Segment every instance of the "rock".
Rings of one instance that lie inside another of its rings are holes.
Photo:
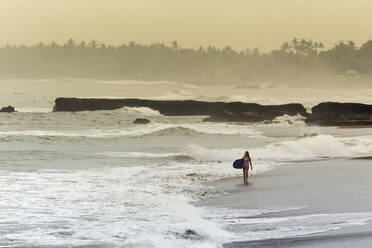
[[[300,114],[306,116],[306,109],[300,104],[272,105],[261,105],[253,103],[231,102],[209,102],[189,100],[169,101],[146,100],[140,99],[103,99],[57,98],[55,101],[54,111],[83,111],[106,110],[112,110],[124,107],[147,107],[158,111],[162,114],[168,116],[186,116],[201,115],[210,116],[203,121],[226,122],[224,121],[235,122],[259,122],[267,120],[272,120],[277,117],[285,114],[290,115],[296,115]]]
[[[191,229],[187,229],[184,233],[183,236],[184,238],[191,239],[201,239],[201,237],[198,233]]]
[[[182,234],[176,233],[176,235],[183,239],[194,240],[201,240],[205,239],[204,237],[199,234],[195,231],[191,229],[188,229],[183,233]]]
[[[9,107],[2,107],[0,110],[0,112],[7,113],[11,113],[15,112],[15,108],[11,106],[7,106]]]
[[[150,120],[142,118],[138,118],[134,120],[133,123],[134,124],[146,124],[150,123]]]
[[[312,108],[312,114],[306,119],[306,123],[319,125],[326,126],[353,126],[368,125],[372,125],[372,105],[363,104],[357,103],[347,103],[329,102],[325,102],[317,105]]]
[[[220,105],[222,105],[225,103],[215,103],[195,101],[190,100],[186,101],[159,101],[155,100],[133,99],[98,99],[76,98],[58,98],[55,100],[55,104],[53,111],[57,112],[62,111],[68,111],[72,112],[79,111],[110,110],[119,109],[123,107],[147,107],[156,110],[158,110],[161,114],[169,116],[176,116],[199,115],[207,115]]]
[[[190,173],[185,175],[188,177],[195,177],[198,175],[195,173]]]

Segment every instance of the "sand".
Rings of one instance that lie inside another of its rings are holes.
[[[305,208],[284,212],[266,214],[261,217],[277,217],[329,213],[349,213],[372,212],[372,162],[367,159],[339,159],[323,161],[303,162],[287,165],[283,165],[269,172],[249,177],[250,185],[243,185],[242,178],[229,178],[214,182],[207,183],[229,194],[205,201],[201,204],[216,207],[258,209],[273,208],[287,206],[306,206]],[[224,246],[229,247],[372,247],[372,223],[362,226],[352,227],[310,235],[279,239],[270,239],[259,241],[230,243]]]

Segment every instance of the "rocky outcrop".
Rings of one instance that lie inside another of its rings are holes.
[[[138,118],[134,120],[133,123],[134,124],[146,124],[150,123],[150,120],[143,118]]]
[[[2,107],[0,110],[0,112],[5,113],[10,113],[15,112],[15,108],[11,106],[7,106],[9,107]]]
[[[134,99],[97,99],[75,98],[57,98],[55,101],[54,111],[83,111],[106,110],[113,110],[125,107],[147,107],[158,111],[162,114],[168,116],[182,116],[203,115],[210,116],[204,120],[206,121],[249,122],[258,122],[268,120],[273,120],[274,118],[285,114],[290,115],[307,115],[305,108],[300,104],[272,105],[261,105],[252,103],[232,102],[228,103],[224,102],[211,102],[187,100],[183,101],[165,101]]]
[[[76,98],[57,98],[55,101],[54,112],[63,111],[84,111],[107,110],[112,110],[119,109],[123,107],[148,107],[155,110],[158,110],[161,114],[169,116],[176,116],[199,115],[208,115],[212,112],[217,108],[223,105],[225,103],[216,103],[196,101],[189,100],[185,101],[159,101],[155,100],[133,99],[98,99]]]
[[[317,105],[312,108],[312,114],[308,117],[306,121],[308,124],[312,124],[326,126],[353,126],[368,125],[372,125],[372,105],[363,104],[357,103],[347,103],[329,102],[325,102]]]
[[[301,115],[306,117],[306,123],[312,125],[335,126],[351,126],[372,125],[372,105],[353,103],[323,102],[313,107],[311,114],[307,113],[304,107],[300,104],[270,105],[262,105],[253,103],[231,102],[211,102],[188,100],[163,101],[138,99],[99,99],[77,98],[57,98],[55,101],[54,111],[68,111],[72,112],[79,111],[110,110],[119,109],[123,107],[147,107],[158,111],[165,116],[187,116],[200,115],[209,116],[203,121],[218,122],[256,122],[271,121],[279,116],[285,115]],[[15,112],[14,108],[10,106],[0,110],[0,112]],[[139,119],[134,121],[134,123],[148,124],[147,121]]]

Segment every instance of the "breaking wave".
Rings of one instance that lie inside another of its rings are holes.
[[[180,124],[158,123],[151,123],[147,125],[132,125],[122,129],[95,129],[73,130],[65,130],[61,131],[57,130],[33,130],[11,131],[0,131],[0,136],[32,136],[36,137],[40,136],[63,137],[89,137],[93,138],[116,137],[126,136],[131,137],[138,137],[146,135],[172,135],[187,136],[195,134],[212,134],[235,135],[242,135],[257,136],[261,134],[261,132],[251,127],[244,125],[239,125],[219,123],[184,123]]]
[[[149,116],[161,116],[161,114],[159,112],[159,111],[151,109],[152,108],[144,107],[124,107],[120,110],[128,114],[134,115]]]
[[[372,136],[367,136],[355,138],[339,138],[329,135],[316,135],[314,136],[302,137],[289,140],[276,142],[266,145],[249,149],[249,151],[253,159],[257,158],[264,163],[267,162],[289,162],[307,160],[313,160],[331,158],[351,157],[358,156],[372,152]],[[210,161],[211,157],[215,161],[233,161],[236,159],[241,157],[244,152],[242,149],[228,149],[224,150],[218,149],[210,149],[196,145],[191,145],[186,148],[186,153],[196,159],[202,161]]]

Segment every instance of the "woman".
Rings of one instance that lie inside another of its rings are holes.
[[[243,161],[243,171],[244,183],[247,184],[248,184],[248,174],[249,167],[250,165],[252,171],[253,169],[253,168],[250,156],[248,151],[245,151],[245,153],[243,159],[244,163]]]

